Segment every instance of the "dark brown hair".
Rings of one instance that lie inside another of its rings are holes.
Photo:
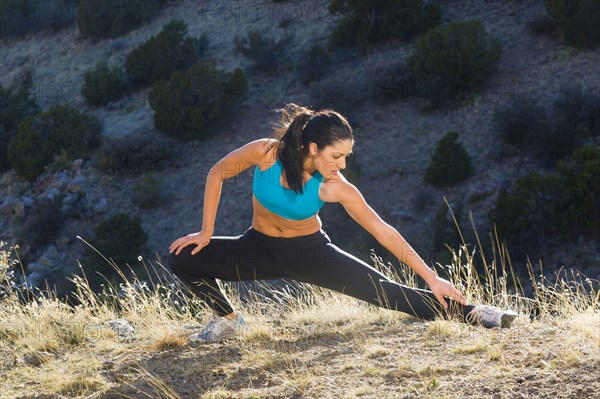
[[[283,166],[289,188],[300,194],[303,193],[303,171],[304,161],[309,152],[309,143],[314,142],[320,150],[336,142],[349,139],[354,140],[352,129],[346,118],[334,110],[326,109],[314,111],[306,107],[300,106],[290,102],[283,108],[275,110],[281,113],[280,120],[273,124],[274,132],[268,140],[274,139],[276,141],[270,144],[264,152],[268,152],[273,146],[277,146],[277,157]]]

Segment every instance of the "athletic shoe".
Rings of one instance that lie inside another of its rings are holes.
[[[518,314],[509,310],[503,310],[494,306],[482,305],[476,305],[469,313],[466,317],[466,322],[472,324],[479,324],[487,328],[493,328],[497,327],[504,328],[508,328],[511,324]]]
[[[245,327],[246,323],[243,315],[238,311],[235,318],[231,320],[215,315],[205,326],[200,332],[191,335],[187,338],[191,342],[211,343],[218,342],[235,337],[236,333]]]

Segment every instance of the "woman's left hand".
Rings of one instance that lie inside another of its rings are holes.
[[[447,303],[444,297],[448,297],[466,306],[468,303],[462,293],[461,293],[448,281],[437,276],[436,275],[435,279],[429,282],[428,283],[434,295],[446,310],[448,307]]]

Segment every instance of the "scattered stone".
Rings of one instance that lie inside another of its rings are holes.
[[[19,218],[24,217],[25,213],[25,206],[22,201],[18,198],[13,196],[9,196],[5,198],[4,203],[0,207],[0,214],[7,216],[13,216]]]
[[[404,379],[412,377],[414,373],[408,370],[392,370],[387,374],[387,378],[396,379]]]
[[[43,272],[35,271],[31,273],[26,277],[27,282],[27,286],[32,289],[33,288],[38,287],[41,285],[45,278],[47,272],[41,273]]]
[[[33,262],[34,263],[30,263],[27,267],[28,271],[32,273],[35,272],[42,274],[45,274],[49,272],[49,270],[47,266],[39,263]]]
[[[63,198],[62,203],[68,205],[73,205],[77,202],[78,198],[79,197],[75,194],[69,193],[71,194],[68,194]]]
[[[543,360],[541,360],[534,366],[537,368],[546,368],[550,366],[550,365],[547,361]]]
[[[60,190],[54,187],[50,187],[44,192],[43,196],[46,198],[50,199],[51,201],[53,200],[61,194]]]
[[[81,185],[72,183],[67,186],[67,192],[74,194],[79,194],[83,192]]]
[[[115,368],[116,364],[115,362],[111,361],[105,361],[102,366],[102,370],[111,370]]]
[[[21,199],[22,202],[25,207],[28,208],[34,205],[34,199],[31,197],[27,196],[23,196]]]
[[[67,204],[63,204],[60,209],[60,212],[63,217],[71,217],[76,215],[75,207],[72,205]]]
[[[93,207],[93,211],[98,214],[102,214],[108,212],[108,203],[107,199],[103,196]]]
[[[24,362],[30,365],[35,366],[39,366],[42,364],[47,363],[52,360],[53,360],[55,356],[52,353],[41,351],[28,355],[27,355],[21,359]]]
[[[45,255],[52,261],[57,261],[59,257],[59,255],[57,249],[54,245],[49,245],[46,250]]]
[[[482,200],[492,195],[496,190],[496,188],[490,185],[486,185],[479,187],[474,187],[470,189],[467,195],[467,201],[470,203],[474,203]]]

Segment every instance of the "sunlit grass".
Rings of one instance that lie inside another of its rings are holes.
[[[188,356],[198,356],[183,365],[171,362],[168,367],[181,367],[177,375],[186,380],[222,372],[222,385],[208,388],[196,397],[265,397],[267,390],[282,397],[303,396],[320,397],[337,389],[337,397],[371,397],[380,394],[364,381],[402,381],[404,388],[397,391],[427,397],[450,397],[444,391],[444,379],[453,368],[447,364],[436,364],[436,359],[430,355],[430,363],[417,363],[415,359],[398,357],[398,352],[416,345],[415,352],[430,348],[443,358],[444,352],[460,363],[465,359],[478,359],[495,368],[492,375],[501,375],[503,369],[523,366],[552,371],[583,367],[585,363],[600,364],[600,317],[598,283],[575,272],[558,272],[553,282],[534,273],[529,263],[529,276],[534,285],[534,296],[526,297],[513,269],[505,246],[496,240],[492,262],[487,261],[481,247],[469,250],[465,244],[455,252],[452,264],[445,267],[455,286],[473,303],[485,303],[515,310],[521,315],[511,330],[493,331],[442,318],[426,323],[411,324],[413,318],[402,313],[378,308],[344,295],[308,284],[299,284],[297,290],[260,285],[250,299],[242,299],[234,283],[220,283],[235,307],[244,313],[249,327],[234,341],[225,346],[231,353],[212,346],[193,348]],[[173,284],[167,269],[159,263],[141,259],[150,276],[161,276],[145,285],[135,277],[129,280],[122,273],[119,287],[107,283],[102,293],[93,292],[85,275],[72,277],[78,305],[67,304],[49,290],[24,291],[22,301],[14,291],[8,290],[0,303],[0,346],[7,368],[0,383],[1,398],[18,397],[40,391],[70,397],[90,397],[120,386],[128,386],[133,394],[123,397],[186,397],[176,392],[182,386],[138,363],[143,354],[156,356],[173,351],[188,353],[187,332],[182,326],[197,325],[211,316],[210,310],[181,285]],[[372,253],[373,265],[392,279],[412,287],[418,284],[417,276],[407,267],[394,268]],[[10,269],[19,266],[15,260],[15,248],[0,247],[0,283],[6,288]],[[116,319],[125,319],[134,329],[134,340],[127,340],[104,323]],[[338,387],[328,376],[327,370],[357,377],[356,385]],[[51,354],[38,366],[23,364],[19,359],[41,351]],[[477,274],[474,265],[477,255],[485,265],[484,275]],[[314,347],[314,343],[328,343],[321,347]],[[119,266],[108,260],[118,273]]]

